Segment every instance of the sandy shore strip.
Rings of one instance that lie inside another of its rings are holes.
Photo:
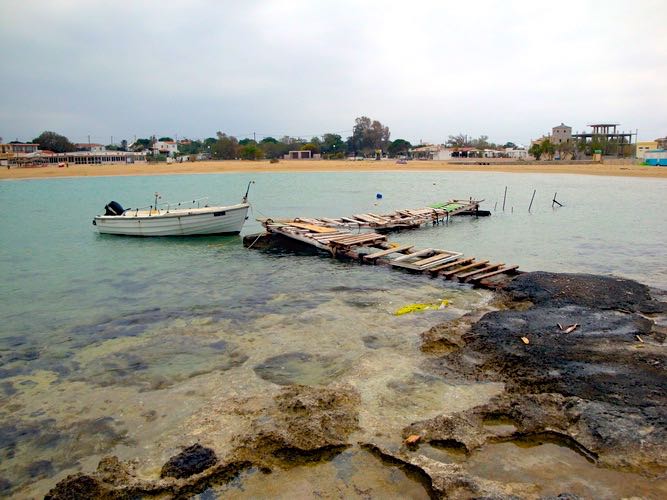
[[[404,171],[499,172],[512,173],[549,173],[636,177],[667,178],[667,168],[627,164],[543,164],[513,165],[501,164],[479,165],[460,165],[450,164],[444,161],[411,161],[406,164],[398,164],[392,161],[303,160],[282,160],[278,163],[270,163],[266,161],[210,161],[179,163],[92,165],[70,165],[66,167],[49,166],[45,167],[0,169],[0,179],[57,178],[70,177],[149,175],[197,174],[271,172],[291,173],[298,172],[308,172],[361,171],[365,172]]]

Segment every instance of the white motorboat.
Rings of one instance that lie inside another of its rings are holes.
[[[239,234],[247,217],[247,213],[250,206],[247,199],[251,182],[240,204],[225,206],[209,206],[204,199],[195,200],[173,204],[165,203],[158,204],[159,194],[155,192],[155,204],[137,209],[124,209],[119,203],[112,201],[105,206],[105,214],[96,216],[93,220],[93,224],[99,233],[138,236],[180,236],[226,234]]]

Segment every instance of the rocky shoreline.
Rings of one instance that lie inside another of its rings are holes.
[[[667,380],[665,347],[667,304],[644,285],[628,280],[602,276],[535,272],[522,274],[503,287],[499,309],[482,315],[472,314],[424,332],[421,347],[425,355],[424,370],[451,380],[503,382],[506,391],[486,404],[458,413],[447,413],[408,425],[394,440],[396,447],[382,442],[359,442],[352,439],[359,426],[360,394],[351,386],[334,384],[324,387],[286,386],[275,396],[271,405],[252,414],[251,434],[235,436],[230,452],[220,459],[212,449],[192,442],[163,466],[161,476],[151,480],[137,477],[131,463],[120,462],[115,456],[102,459],[95,473],[71,475],[57,484],[45,498],[131,498],[139,496],[186,497],[206,490],[210,485],[227,482],[245,470],[265,471],[328,460],[349,447],[359,447],[406,469],[421,479],[431,498],[543,498],[539,485],[530,482],[498,481],[482,477],[467,468],[468,460],[489,444],[531,439],[550,440],[575,451],[596,467],[641,475],[661,483],[664,490],[667,467]],[[425,444],[458,451],[464,458],[457,463],[442,462],[419,451]],[[562,491],[559,498],[578,498],[574,492]]]

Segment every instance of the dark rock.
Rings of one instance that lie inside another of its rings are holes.
[[[160,477],[186,478],[199,473],[216,464],[217,460],[215,452],[209,448],[204,447],[197,443],[184,449],[181,453],[169,459],[162,467]]]
[[[466,347],[452,355],[451,359],[465,371],[472,371],[479,374],[494,373],[514,392],[555,393],[618,404],[644,406],[667,403],[667,396],[662,388],[667,387],[667,373],[664,368],[666,360],[663,351],[646,346],[637,350],[637,335],[648,338],[652,328],[652,322],[640,316],[573,306],[560,307],[537,307],[524,311],[497,311],[485,315],[464,338]],[[578,323],[581,327],[566,335],[557,327],[557,323],[566,324]],[[525,346],[520,337],[527,337],[530,343]],[[473,364],[468,353],[475,352]]]
[[[66,500],[105,499],[122,498],[113,494],[111,489],[93,476],[81,474],[72,475],[61,481],[44,496],[45,500]]]
[[[649,287],[632,280],[587,274],[572,274],[541,272],[532,272],[519,275],[507,284],[504,288],[514,300],[529,300],[538,305],[560,306],[570,304],[592,307],[602,309],[619,309],[631,311],[648,313],[667,312],[667,304],[652,299]]]

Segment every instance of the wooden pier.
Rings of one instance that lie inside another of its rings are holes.
[[[314,218],[277,219],[271,222],[291,224],[301,224],[334,228],[339,228],[343,230],[358,229],[371,229],[375,231],[384,232],[403,229],[417,228],[425,224],[431,223],[436,224],[448,222],[450,217],[461,215],[489,215],[489,212],[479,210],[479,205],[483,200],[451,200],[447,202],[435,204],[429,207],[399,210],[385,214],[365,213],[355,214],[348,217],[330,218],[322,217]]]
[[[375,232],[353,232],[343,227],[331,227],[321,223],[319,219],[304,219],[300,218],[288,221],[267,219],[260,220],[266,230],[265,234],[245,236],[243,244],[252,249],[261,237],[265,242],[276,236],[299,242],[329,253],[332,257],[355,260],[368,264],[382,264],[410,272],[422,273],[488,288],[496,288],[518,273],[518,266],[501,263],[491,263],[487,260],[479,260],[475,257],[465,256],[461,252],[432,248],[416,249],[414,245],[399,245],[388,241],[386,235]]]

